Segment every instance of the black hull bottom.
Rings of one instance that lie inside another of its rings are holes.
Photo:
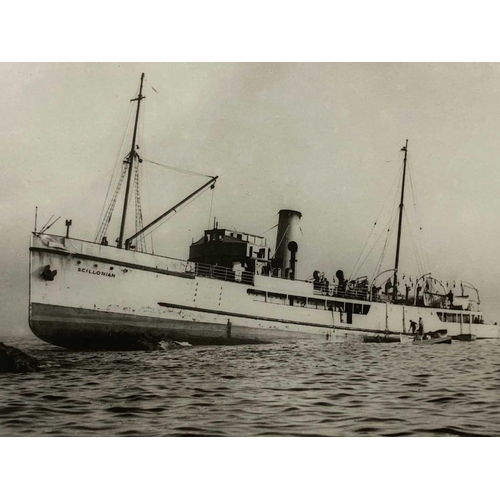
[[[266,343],[259,334],[252,336],[249,331],[244,334],[232,326],[230,333],[226,324],[212,324],[179,320],[162,319],[123,314],[89,310],[67,307],[38,304],[31,304],[30,327],[33,333],[42,340],[51,344],[73,350],[145,350],[160,349],[159,342],[168,341],[188,342],[192,345],[228,345]]]
[[[231,345],[273,343],[315,338],[322,341],[326,338],[322,335],[314,335],[275,328],[254,328],[232,325],[228,329],[227,318],[220,318],[221,323],[205,323],[192,320],[157,318],[68,307],[31,303],[30,326],[33,333],[42,340],[51,344],[73,350],[145,350],[160,349],[159,342],[166,341],[188,342],[192,345]]]

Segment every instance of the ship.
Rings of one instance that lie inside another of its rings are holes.
[[[29,283],[29,324],[33,333],[42,340],[54,345],[76,350],[127,350],[142,349],[165,342],[186,342],[190,345],[225,345],[288,342],[304,339],[321,341],[377,335],[410,334],[410,326],[422,322],[428,331],[445,329],[451,339],[499,339],[499,326],[484,322],[478,290],[468,282],[461,282],[461,293],[450,297],[440,282],[427,273],[415,279],[413,295],[401,293],[398,274],[408,140],[405,145],[397,246],[394,268],[380,273],[370,282],[366,279],[346,280],[342,271],[337,271],[335,281],[330,282],[317,270],[309,280],[297,280],[299,264],[303,266],[300,241],[302,213],[290,207],[279,211],[274,253],[265,237],[233,229],[219,228],[217,221],[189,246],[189,258],[181,259],[148,253],[143,244],[145,234],[202,192],[213,189],[217,180],[215,175],[187,197],[146,226],[142,225],[142,215],[136,216],[136,233],[125,237],[128,206],[134,189],[138,190],[137,167],[142,160],[138,153],[137,128],[143,92],[143,73],[136,101],[135,123],[130,151],[125,157],[115,194],[101,223],[94,242],[70,237],[68,220],[66,235],[48,234],[49,225],[31,233]],[[114,246],[109,244],[106,231],[123,182],[126,186],[119,235]],[[376,286],[387,276],[384,287]]]

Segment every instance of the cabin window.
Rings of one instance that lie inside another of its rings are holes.
[[[343,312],[345,310],[345,306],[344,302],[334,301],[328,300],[327,303],[327,308],[328,310],[339,311]]]
[[[248,295],[252,296],[252,297],[254,301],[262,302],[266,302],[266,292],[264,291],[252,289],[247,289],[247,291]]]
[[[469,324],[470,322],[470,315],[466,314],[464,314],[463,317],[463,323],[465,323]]]
[[[287,295],[285,294],[274,293],[268,292],[268,302],[271,303],[275,304],[286,305],[286,303]]]
[[[345,304],[344,302],[340,302],[337,300],[328,300],[326,305],[327,309],[335,311],[341,311],[341,312],[345,311]]]
[[[371,306],[369,305],[363,305],[362,314],[367,315],[369,311]]]
[[[305,307],[306,303],[306,298],[304,297],[290,295],[289,298],[289,304],[292,306],[301,307]]]
[[[355,304],[357,303],[353,304],[353,313],[356,314],[362,314],[362,304]]]
[[[444,322],[446,321],[446,317],[444,316],[442,312],[437,312],[437,315],[439,319],[440,320]]]
[[[320,309],[324,310],[325,308],[325,300],[309,298],[307,301],[307,307],[311,309]]]

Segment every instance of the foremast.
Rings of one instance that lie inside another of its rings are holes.
[[[133,165],[134,165],[134,160],[136,156],[136,144],[138,124],[141,100],[146,97],[142,95],[143,83],[145,74],[143,72],[141,75],[140,88],[138,96],[130,101],[137,101],[137,105],[135,121],[132,142],[130,153],[125,161],[128,165],[128,171],[126,188],[121,223],[117,248],[123,248],[123,243],[129,196],[131,186]]]
[[[393,302],[395,302],[397,298],[398,289],[397,285],[398,273],[399,260],[400,254],[400,249],[402,226],[402,219],[404,206],[404,202],[405,180],[407,160],[408,140],[406,140],[406,145],[400,150],[405,152],[404,153],[403,174],[402,181],[401,198],[399,208],[399,218],[395,260],[394,271],[393,294]]]

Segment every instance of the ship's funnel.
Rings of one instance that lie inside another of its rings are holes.
[[[285,209],[279,211],[279,218],[276,245],[275,257],[273,261],[273,266],[275,270],[280,269],[279,274],[282,278],[295,279],[297,276],[298,269],[297,266],[297,257],[299,248],[298,241],[300,241],[300,220],[302,215],[299,211]]]

